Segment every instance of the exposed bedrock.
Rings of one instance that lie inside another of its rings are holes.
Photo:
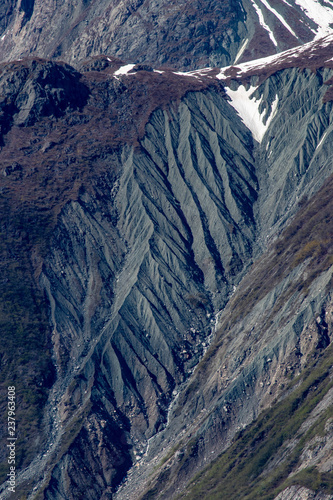
[[[225,66],[241,60],[251,60],[277,53],[310,41],[319,33],[323,36],[328,32],[333,17],[330,5],[309,0],[305,9],[303,2],[276,0],[272,5],[268,2],[249,0],[222,0],[218,2],[211,0],[179,0],[173,3],[163,0],[123,0],[116,2],[109,0],[70,0],[60,7],[55,0],[40,1],[30,0],[3,0],[0,15],[0,61],[11,60],[29,56],[56,58],[74,64],[88,57],[104,54],[113,57],[118,57],[128,62],[153,64],[156,68],[165,65],[184,70],[213,66]]]

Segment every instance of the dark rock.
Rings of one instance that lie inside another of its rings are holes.
[[[13,164],[4,168],[3,173],[4,176],[7,176],[13,173],[14,172],[22,171],[22,167],[19,163],[15,162]]]
[[[58,118],[68,112],[83,108],[89,96],[89,90],[80,80],[80,75],[67,65],[59,65],[49,62],[34,60],[29,60],[22,64],[6,64],[1,67],[1,91],[3,98],[1,109],[2,113],[1,120],[1,127],[2,135],[6,134],[12,125],[31,126],[43,117],[51,116]]]

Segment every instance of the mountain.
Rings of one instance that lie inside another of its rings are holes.
[[[323,0],[221,0],[170,1],[164,0],[145,1],[141,0],[90,0],[68,1],[60,6],[55,0],[3,0],[0,13],[0,62],[28,56],[50,58],[64,61],[72,65],[85,58],[104,54],[122,59],[129,63],[147,63],[156,67],[163,65],[183,70],[188,70],[211,66],[225,66],[234,62],[246,61],[280,52],[329,34],[333,25],[333,11],[331,3]]]
[[[15,492],[8,490],[8,420],[2,419],[0,499],[171,499],[175,498],[304,500],[333,498],[332,453],[332,272],[333,268],[332,221],[332,111],[333,59],[332,8],[326,2],[259,2],[67,2],[61,9],[53,2],[4,2],[0,12],[1,178],[1,323],[0,382],[2,415],[8,416],[8,387],[16,387]]]

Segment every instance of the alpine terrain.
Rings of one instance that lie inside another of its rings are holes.
[[[0,233],[0,408],[0,499],[51,500],[328,500],[333,499],[333,2],[325,0],[66,0],[2,0],[0,7]]]

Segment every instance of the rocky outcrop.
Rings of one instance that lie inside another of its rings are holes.
[[[100,2],[68,2],[60,10],[55,1],[41,2],[14,2],[10,4],[3,18],[3,32],[0,44],[1,60],[14,59],[31,55],[45,57],[60,58],[72,64],[87,57],[103,54],[121,58],[129,62],[147,62],[156,66],[166,65],[182,69],[212,65],[224,65],[234,60],[238,46],[246,32],[244,12],[240,3],[225,0],[217,5],[212,0],[202,4],[199,0],[194,3],[183,0],[172,5],[165,1],[160,2],[124,1],[116,3],[104,0]]]
[[[2,137],[8,132],[13,125],[20,126],[31,126],[45,117],[51,117],[58,118],[69,112],[82,108],[86,104],[89,92],[87,87],[81,82],[78,73],[68,66],[40,60],[28,60],[24,63],[10,63],[1,65],[0,74],[2,102],[1,107],[1,133]]]
[[[276,497],[276,500],[330,500],[331,496],[324,493],[316,493],[304,487],[293,486],[288,488],[281,493]]]

